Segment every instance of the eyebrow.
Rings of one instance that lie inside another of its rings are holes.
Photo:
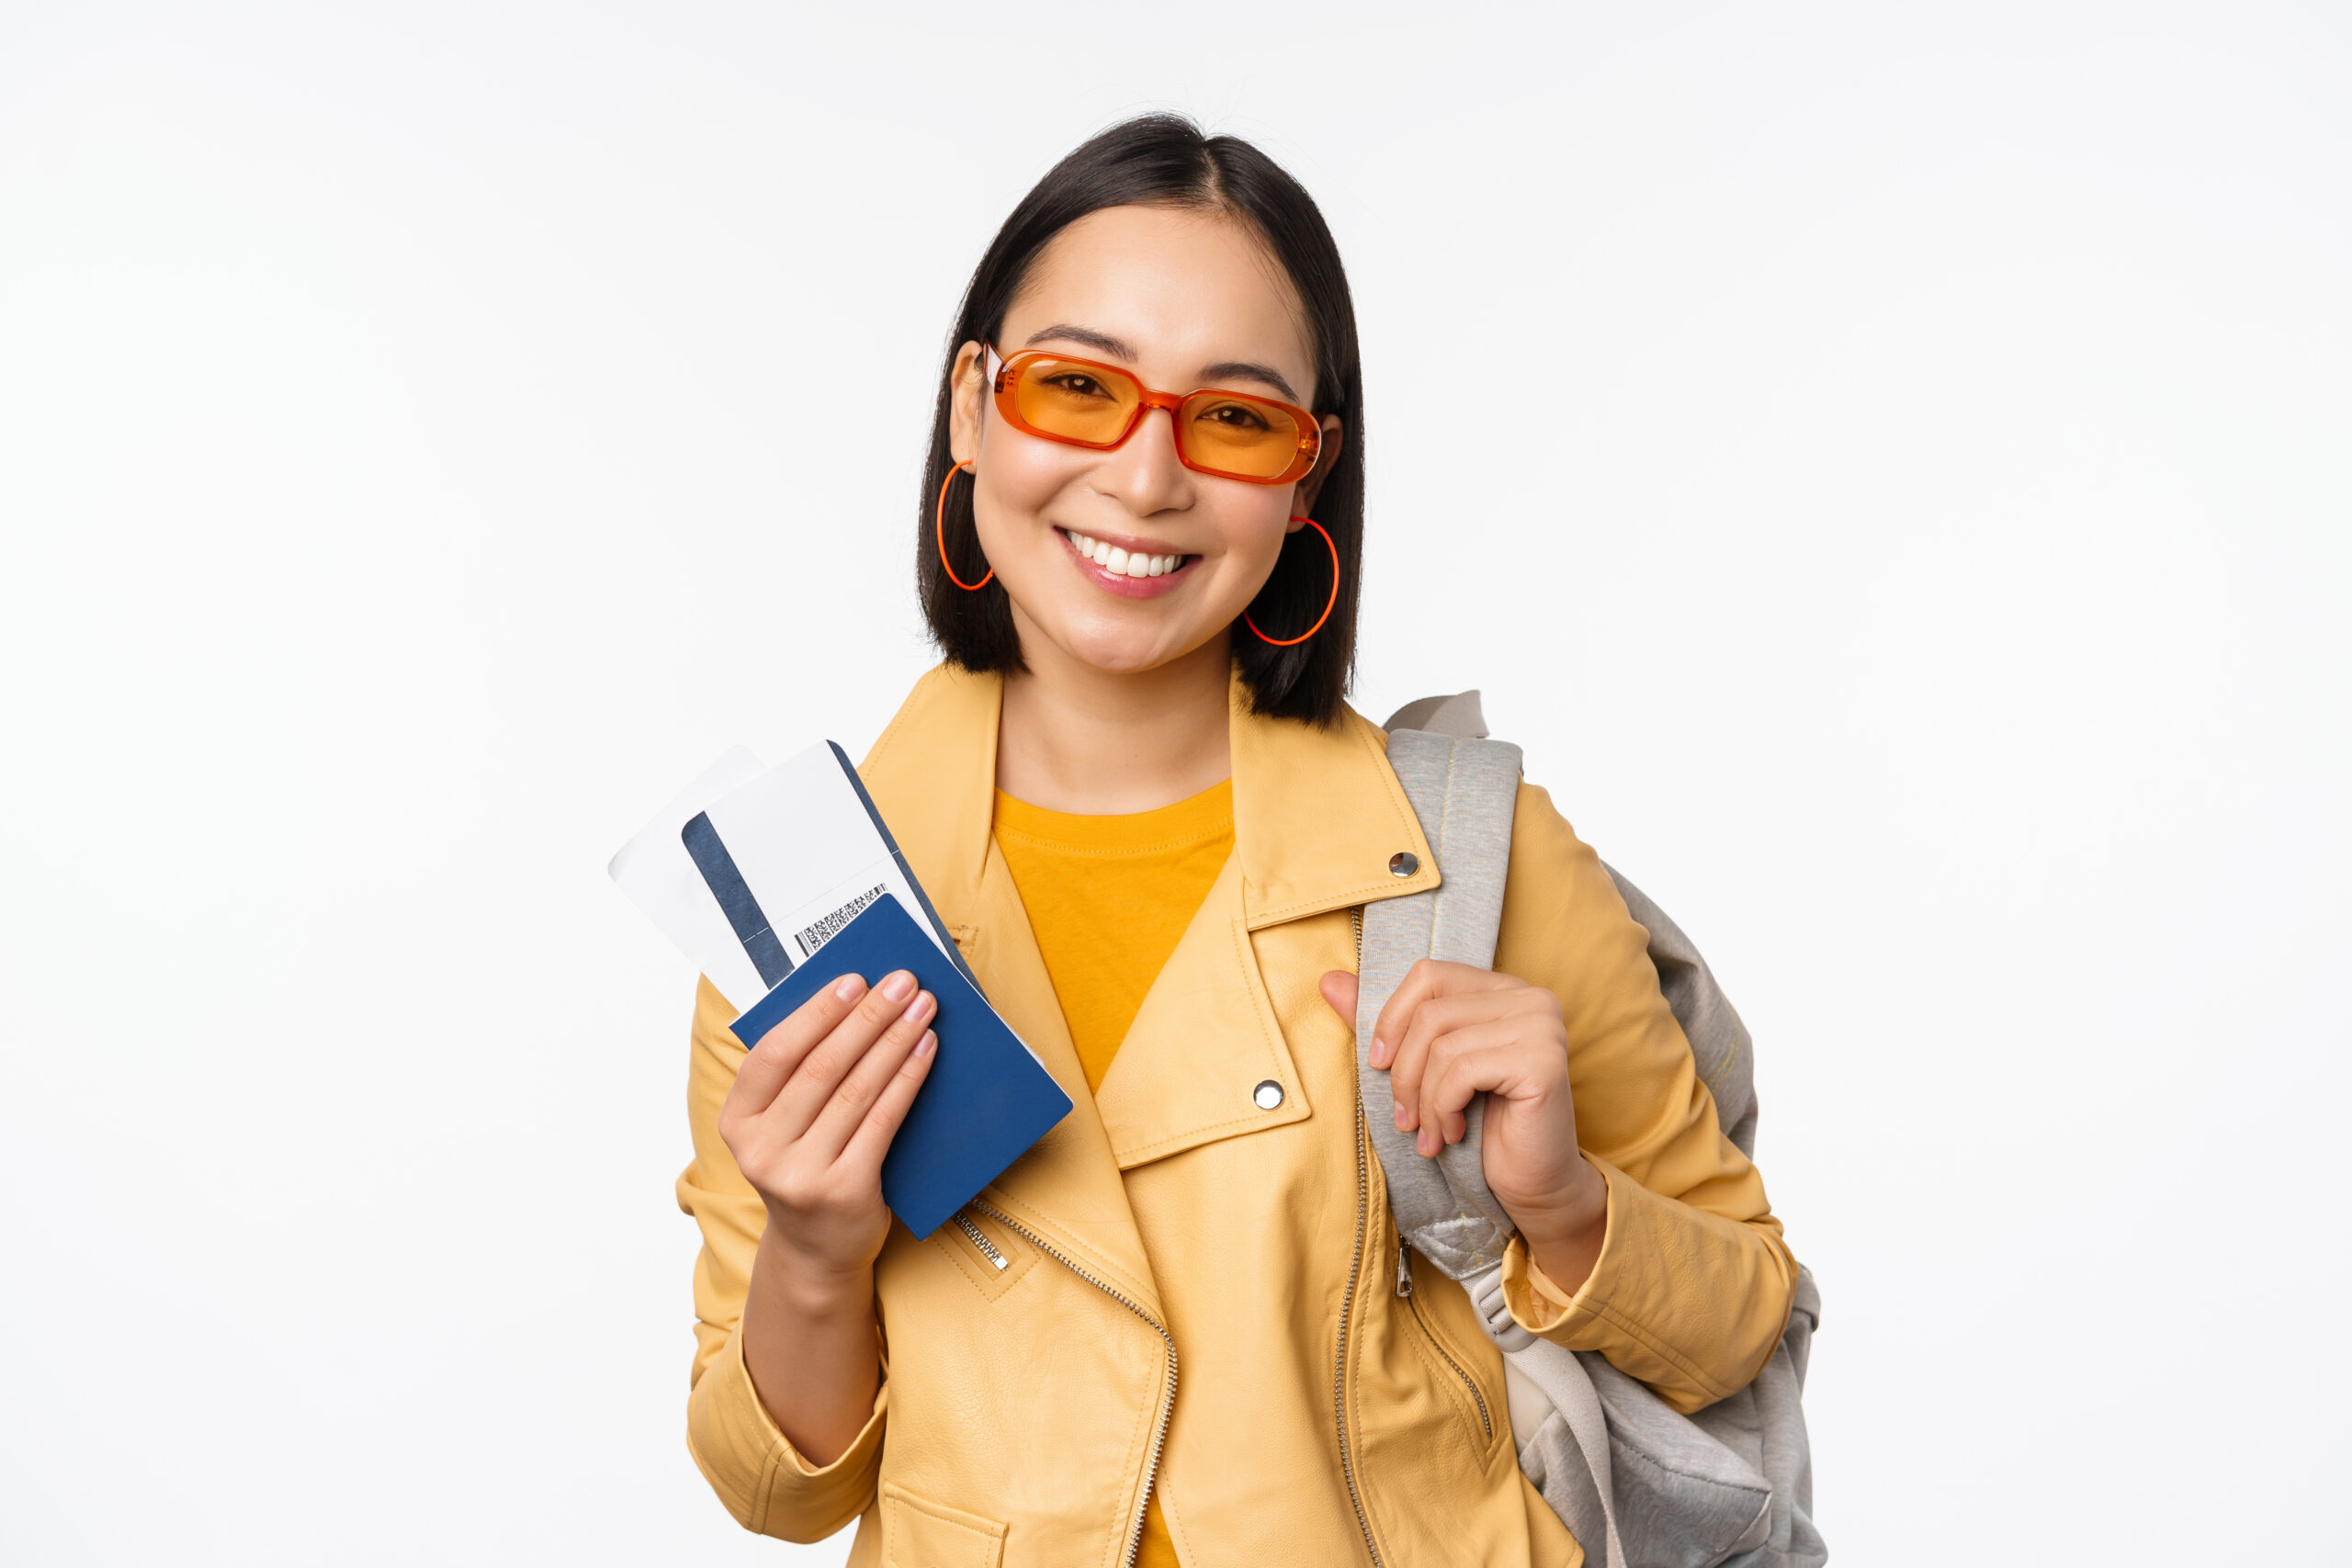
[[[1062,322],[1032,333],[1023,346],[1031,347],[1049,339],[1080,344],[1110,357],[1131,363],[1138,357],[1133,347],[1122,339],[1090,328]],[[1271,367],[1258,362],[1227,361],[1208,366],[1200,373],[1204,385],[1238,378],[1254,379],[1277,390],[1285,400],[1303,405],[1303,400],[1280,373]]]
[[[1090,328],[1062,322],[1030,334],[1023,346],[1032,347],[1048,339],[1058,339],[1081,344],[1115,358],[1131,361],[1137,357],[1134,348],[1123,340]]]
[[[1304,400],[1282,376],[1271,367],[1252,362],[1227,361],[1207,367],[1202,373],[1204,379],[1212,384],[1238,378],[1254,379],[1275,389],[1284,400],[1295,404],[1303,404]]]

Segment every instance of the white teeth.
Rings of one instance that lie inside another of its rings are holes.
[[[1062,531],[1079,555],[1095,562],[1109,573],[1137,579],[1162,576],[1179,570],[1187,558],[1180,553],[1162,554],[1131,553],[1101,540],[1069,530]]]

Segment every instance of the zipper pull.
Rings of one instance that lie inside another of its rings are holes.
[[[991,1243],[967,1213],[957,1213],[954,1220],[976,1247],[997,1271],[1003,1271],[1009,1265],[1009,1259]]]
[[[1411,1295],[1413,1288],[1408,1244],[1400,1235],[1398,1243],[1396,1286],[1396,1294],[1400,1297],[1408,1297]]]

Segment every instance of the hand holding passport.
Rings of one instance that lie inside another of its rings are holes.
[[[839,747],[824,742],[766,772],[740,747],[706,772],[612,859],[611,876],[741,1011],[731,1029],[747,1047],[831,983],[852,972],[872,983],[902,967],[936,998],[936,1057],[882,1163],[883,1200],[915,1235],[927,1237],[1072,1109],[1069,1096],[988,1002]]]

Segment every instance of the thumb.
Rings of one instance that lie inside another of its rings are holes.
[[[1325,973],[1319,983],[1319,990],[1325,999],[1352,1030],[1355,1023],[1359,987],[1358,976],[1346,971],[1334,970]]]

